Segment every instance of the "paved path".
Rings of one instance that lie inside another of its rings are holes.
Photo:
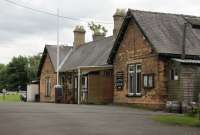
[[[45,104],[33,103],[0,103],[0,135],[200,135],[200,128],[199,128],[172,126],[158,123],[151,120],[152,115],[163,114],[160,112],[154,112],[123,107],[107,106],[98,106],[76,105]]]

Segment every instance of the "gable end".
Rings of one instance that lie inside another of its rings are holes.
[[[121,28],[116,39],[114,43],[114,45],[112,49],[107,62],[109,63],[107,64],[113,64],[114,59],[116,55],[116,54],[121,42],[122,41],[128,27],[130,21],[131,21],[135,22],[137,26],[147,41],[152,49],[152,51],[156,53],[156,50],[152,43],[151,43],[149,39],[145,33],[145,30],[143,30],[138,22],[132,13],[130,12],[132,12],[129,8],[129,11],[128,11],[123,23],[122,24]]]

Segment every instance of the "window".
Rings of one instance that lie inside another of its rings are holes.
[[[87,94],[88,90],[88,77],[87,76],[83,76],[81,81],[82,87],[81,86],[82,90],[82,95],[81,93],[82,97],[81,95],[81,101],[83,102],[87,102],[87,98],[88,92]]]
[[[91,75],[95,76],[100,75],[100,71],[92,71],[94,72],[90,72],[89,75]]]
[[[104,76],[108,77],[112,77],[113,75],[112,71],[104,71]]]
[[[178,80],[179,78],[177,69],[171,69],[170,72],[170,80]]]
[[[132,64],[128,66],[128,95],[141,95],[141,64]]]
[[[48,77],[45,81],[45,96],[50,96],[51,94],[51,83],[49,78]]]
[[[65,76],[63,74],[60,78],[60,82],[63,87],[65,80]]]
[[[78,77],[75,77],[74,80],[74,88],[77,89],[78,89]]]
[[[153,88],[154,86],[154,75],[152,74],[145,74],[143,77],[143,84],[144,88]]]
[[[88,87],[87,89],[88,85],[88,80],[87,76],[83,76],[82,79],[81,83],[82,81],[82,91],[87,91]]]

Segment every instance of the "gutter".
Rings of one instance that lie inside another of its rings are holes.
[[[104,68],[102,67],[112,68],[114,66],[112,65],[105,65],[103,66],[79,66],[78,69],[81,68],[102,68],[100,67]]]
[[[106,65],[102,66],[79,66],[75,68],[64,70],[66,71],[61,71],[64,72],[71,72],[75,70],[86,68],[113,68],[113,65]]]

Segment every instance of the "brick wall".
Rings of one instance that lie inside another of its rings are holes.
[[[134,22],[130,22],[127,29],[116,55],[114,62],[114,79],[117,72],[123,72],[124,74],[124,85],[123,89],[119,91],[115,88],[114,89],[114,102],[117,103],[132,103],[146,105],[154,108],[158,108],[162,106],[163,106],[164,103],[166,98],[166,87],[165,62],[162,60],[158,58],[158,57],[153,51],[151,47],[146,40],[135,23]],[[127,97],[128,91],[128,75],[127,71],[128,67],[129,64],[133,64],[135,63],[140,63],[142,66],[142,90],[141,92],[142,96],[140,97]],[[143,74],[151,74],[153,73],[154,75],[154,88],[150,89],[144,89],[143,86]]]
[[[55,74],[54,69],[50,59],[49,55],[47,54],[46,58],[45,58],[43,66],[41,71],[40,80],[40,101],[43,102],[54,102],[55,100],[55,92],[54,87],[56,84],[56,72]],[[46,95],[45,97],[45,81],[48,77],[49,78],[51,83],[51,96],[47,97]]]

